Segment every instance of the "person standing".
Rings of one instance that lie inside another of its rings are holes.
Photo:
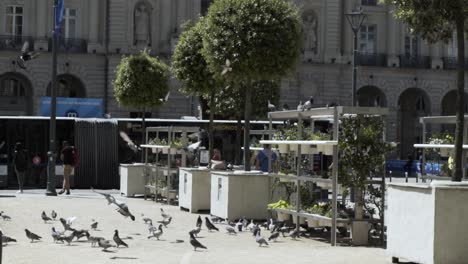
[[[277,159],[277,154],[271,150],[271,149],[270,145],[264,145],[264,149],[257,154],[256,159],[256,168],[257,170],[261,170],[263,172],[268,172],[269,162],[269,156],[271,155],[272,164],[272,168],[274,172],[275,170],[274,164],[275,166]]]
[[[16,142],[13,157],[13,161],[15,172],[17,176],[18,181],[19,189],[16,193],[23,193],[23,189],[25,177],[25,175],[27,168],[27,154],[23,147],[23,144],[20,142]]]
[[[70,176],[73,171],[74,167],[74,147],[69,145],[68,141],[63,141],[62,146],[61,155],[61,159],[63,163],[64,168],[63,183],[63,187],[61,191],[57,193],[62,195],[65,191],[67,196],[70,194]]]

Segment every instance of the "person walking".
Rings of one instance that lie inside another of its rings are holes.
[[[16,142],[13,157],[13,161],[15,172],[17,176],[18,181],[19,189],[16,193],[23,193],[23,188],[25,179],[25,175],[27,168],[27,154],[23,147],[23,144],[20,142]]]
[[[269,162],[269,157],[271,154],[272,166],[273,167],[271,167],[273,171],[276,171],[275,165],[276,165],[277,158],[277,154],[271,150],[271,149],[270,145],[264,145],[264,146],[263,150],[258,153],[256,157],[256,168],[257,170],[261,170],[263,172],[268,172]]]
[[[70,194],[70,176],[73,171],[74,167],[74,154],[75,150],[73,146],[69,146],[71,145],[66,141],[63,141],[62,146],[61,155],[61,159],[63,163],[64,169],[63,181],[63,185],[62,190],[57,194],[63,194],[65,191],[67,196]]]

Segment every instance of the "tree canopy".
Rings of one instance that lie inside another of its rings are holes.
[[[145,108],[155,107],[161,105],[164,101],[163,99],[169,91],[168,81],[169,77],[169,68],[165,63],[156,58],[150,56],[146,50],[138,54],[123,57],[117,66],[116,73],[116,78],[114,82],[114,96],[119,104],[126,107]]]
[[[212,71],[220,74],[226,65],[226,60],[230,61],[231,71],[226,74],[228,79],[269,80],[284,76],[293,69],[299,57],[303,43],[302,32],[302,25],[298,10],[290,1],[284,0],[217,0],[211,5],[206,18],[206,29],[203,39],[204,46],[203,51],[208,64]]]

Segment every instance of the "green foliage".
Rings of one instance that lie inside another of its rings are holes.
[[[283,76],[290,72],[295,66],[300,54],[303,40],[302,35],[302,24],[297,7],[287,0],[217,0],[211,5],[206,18],[206,31],[203,37],[203,52],[211,70],[216,73],[221,73],[226,63],[226,59],[230,60],[232,70],[225,75],[230,80],[268,80]]]
[[[163,62],[156,58],[150,56],[146,50],[143,50],[140,54],[127,56],[123,57],[117,66],[116,73],[116,78],[114,82],[114,96],[119,104],[126,107],[145,108],[149,108],[158,106],[163,103],[160,99],[165,97],[169,90],[168,82],[169,74],[168,66]]]
[[[269,111],[267,106],[268,104],[268,99],[273,105],[278,105],[280,96],[280,85],[279,81],[273,80],[260,80],[252,83],[252,117],[258,119],[265,119]],[[231,85],[225,87],[216,93],[215,98],[216,112],[226,118],[236,118],[240,114],[239,109],[244,109],[245,106],[244,89],[246,89],[245,85],[241,83],[237,85],[231,82]],[[209,97],[205,96],[205,97],[208,101]]]
[[[393,149],[390,144],[383,141],[382,137],[384,128],[382,122],[379,118],[368,116],[359,115],[354,117],[344,118],[341,126],[339,147],[341,151],[339,166],[339,181],[346,187],[354,186],[364,191],[366,185],[365,182],[368,178],[369,174],[375,172],[381,172],[384,164],[384,155]]]
[[[198,23],[193,26],[189,24],[184,24],[185,31],[183,31],[175,48],[172,58],[172,65],[171,70],[174,75],[182,84],[181,91],[186,94],[201,95],[209,96],[211,92],[219,86],[219,81],[215,80],[213,73],[209,69],[202,53],[203,43],[202,39],[204,27],[204,19],[202,18]]]
[[[280,199],[279,201],[275,203],[271,203],[267,205],[267,208],[270,209],[284,209],[289,207],[289,206],[288,202],[285,201]]]
[[[455,21],[461,17],[465,18],[468,14],[468,1],[466,0],[385,0],[380,1],[391,5],[392,4],[396,7],[395,12],[395,16],[408,24],[412,31],[421,35],[425,39],[431,42],[441,41],[439,40],[447,41],[451,39],[456,26]]]

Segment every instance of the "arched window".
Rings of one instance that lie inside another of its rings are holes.
[[[57,78],[57,97],[69,97],[73,98],[78,97],[86,97],[86,94],[84,86],[80,80],[76,77],[72,75],[68,74],[62,74],[64,75],[59,75]],[[49,85],[47,89],[47,96],[50,96],[50,82]]]
[[[32,86],[29,80],[23,75],[18,73],[12,72],[0,75],[0,114],[17,115],[27,115],[32,114]]]
[[[0,96],[13,97],[17,97],[26,96],[25,87],[24,83],[18,78],[12,77],[13,76],[8,76],[6,77],[1,79],[0,88]]]

